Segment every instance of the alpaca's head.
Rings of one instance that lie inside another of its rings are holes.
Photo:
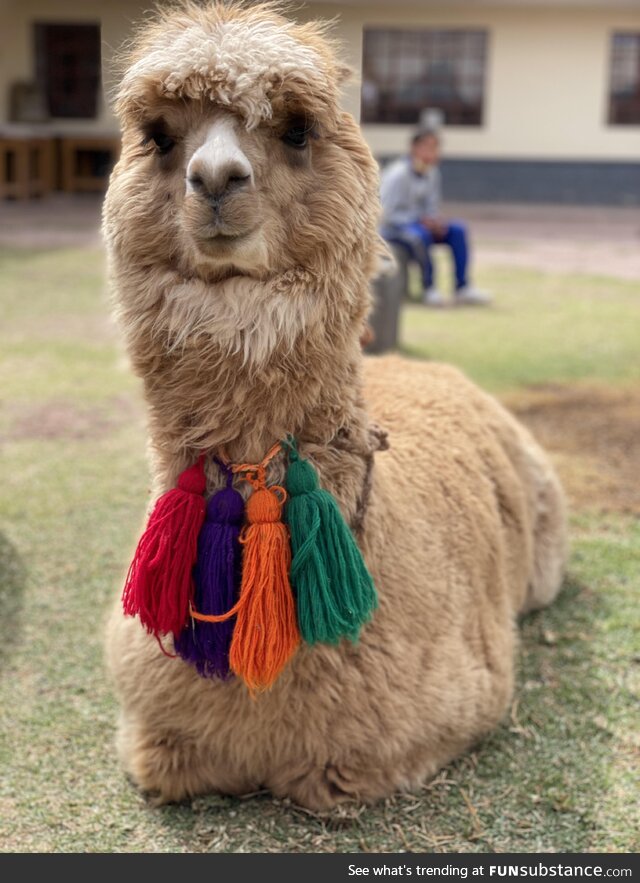
[[[296,24],[281,16],[272,4],[253,6],[216,2],[210,5],[183,4],[143,27],[129,52],[116,103],[123,131],[123,154],[111,182],[107,208],[107,227],[110,240],[131,259],[149,264],[166,262],[185,273],[213,280],[241,274],[263,278],[299,266],[323,273],[338,261],[354,261],[370,274],[376,245],[377,174],[375,165],[352,117],[339,111],[339,88],[347,70],[338,62],[321,26],[314,24]]]

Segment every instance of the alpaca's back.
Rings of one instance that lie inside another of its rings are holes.
[[[475,537],[478,553],[484,540],[494,555],[503,554],[511,606],[516,613],[550,602],[559,588],[566,555],[565,505],[561,487],[547,457],[527,431],[491,396],[481,391],[458,371],[447,365],[387,357],[365,360],[366,396],[372,417],[390,430],[390,451],[377,457],[380,477],[392,473],[398,494],[420,520],[427,517],[426,533],[446,531],[449,558],[455,558],[458,544]]]

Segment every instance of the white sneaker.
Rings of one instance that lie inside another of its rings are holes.
[[[432,287],[424,290],[422,301],[425,306],[436,308],[441,308],[445,306],[445,299],[440,291],[434,287]]]
[[[454,297],[454,303],[458,305],[471,306],[480,306],[489,304],[492,300],[491,296],[487,293],[480,291],[472,286],[468,285],[456,290]]]

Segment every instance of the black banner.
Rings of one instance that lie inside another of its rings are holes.
[[[184,875],[203,874],[214,882],[231,880],[235,883],[260,883],[273,880],[279,883],[344,883],[376,880],[411,879],[412,883],[419,881],[483,880],[491,883],[510,879],[555,881],[566,878],[578,878],[588,880],[620,880],[640,883],[640,859],[637,855],[617,854],[404,854],[363,854],[341,855],[319,854],[243,855],[239,854],[143,855],[0,855],[0,873],[6,874],[32,871],[64,875],[66,883],[74,878],[85,879],[89,873],[152,874],[154,883],[171,879],[174,883]]]

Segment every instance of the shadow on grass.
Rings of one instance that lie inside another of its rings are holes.
[[[591,847],[598,829],[597,809],[606,790],[612,737],[608,729],[612,698],[611,673],[604,664],[599,635],[612,603],[604,593],[596,592],[573,577],[568,579],[554,606],[523,618],[519,681],[513,704],[505,722],[476,748],[447,767],[416,795],[398,795],[372,807],[345,806],[323,817],[264,794],[245,800],[215,795],[159,810],[159,821],[187,851],[308,852],[414,851],[418,852],[559,851],[584,851]]]
[[[16,549],[3,533],[0,533],[0,666],[5,664],[20,636],[20,622],[24,591],[27,577],[27,570]]]

